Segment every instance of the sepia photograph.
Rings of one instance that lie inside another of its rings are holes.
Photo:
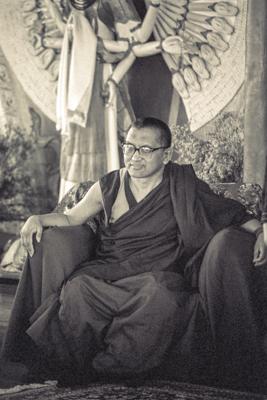
[[[0,400],[267,400],[267,1],[261,0],[0,0]]]

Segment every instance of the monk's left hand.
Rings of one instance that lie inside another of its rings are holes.
[[[264,238],[263,233],[261,233],[256,240],[254,247],[254,253],[253,262],[255,266],[256,267],[260,266],[267,265],[267,249],[264,242]]]

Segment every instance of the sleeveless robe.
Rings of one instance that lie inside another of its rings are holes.
[[[109,213],[102,217],[99,232],[99,237],[95,260],[83,264],[83,272],[95,277],[112,281],[145,272],[167,271],[178,272],[177,262],[183,251],[183,248],[178,226],[174,218],[173,208],[170,196],[168,173],[164,175],[162,182],[147,195],[144,199],[137,203],[130,190],[128,173],[123,168],[120,173],[120,186],[115,200],[111,208],[109,204],[114,196],[114,192],[103,192],[104,213]],[[112,187],[104,180],[105,187]],[[121,215],[121,210],[128,208],[126,212]],[[103,185],[101,179],[99,185]],[[104,221],[108,219],[108,224]]]
[[[36,247],[37,255],[27,261],[18,290],[2,354],[9,359],[25,360],[25,352],[36,354],[36,350],[24,346],[26,336],[31,337],[39,350],[43,349],[46,356],[62,367],[72,365],[71,374],[74,370],[92,373],[92,368],[101,373],[133,374],[148,371],[162,365],[164,376],[181,379],[181,373],[187,370],[191,378],[193,370],[199,377],[199,372],[209,364],[205,357],[207,352],[206,340],[213,346],[223,362],[224,375],[236,376],[245,382],[258,360],[256,354],[259,343],[250,281],[259,274],[252,266],[254,236],[241,230],[238,226],[251,218],[239,203],[215,195],[205,183],[196,178],[191,166],[180,166],[170,163],[166,168],[163,183],[140,202],[135,204],[131,194],[127,189],[127,181],[121,180],[122,171],[114,171],[101,179],[104,209],[99,234],[102,238],[104,246],[99,246],[93,261],[82,262],[89,257],[83,249],[84,243],[78,238],[73,249],[71,236],[67,245],[60,244],[67,235],[65,230],[52,229],[48,249],[43,242]],[[131,245],[127,235],[125,242],[116,228],[121,227],[124,234],[131,235],[126,223],[127,217],[133,229],[143,231]],[[59,276],[62,269],[64,273],[64,284],[59,298],[63,278],[58,278],[49,292],[50,274]],[[154,220],[148,224],[147,215],[154,212],[148,204],[158,207],[160,218],[154,213]],[[65,258],[63,266],[61,252],[68,253],[68,246],[72,248],[70,262]],[[127,199],[129,207],[123,215],[119,215],[119,204],[124,204]],[[153,247],[152,237],[169,252],[169,259],[162,249]],[[242,346],[229,344],[242,334]],[[152,253],[152,260],[143,249],[143,239]],[[139,264],[132,253],[133,249],[143,262]],[[170,244],[165,237],[167,226],[170,231]],[[140,220],[133,210],[138,210],[142,216]],[[176,234],[176,250],[172,243]],[[50,296],[43,296],[42,287]],[[202,366],[195,361],[202,357]],[[38,296],[42,299],[34,302]]]
[[[100,238],[95,259],[84,263],[72,274],[61,292],[56,320],[57,328],[49,321],[43,325],[43,313],[37,312],[31,319],[32,324],[27,332],[34,342],[52,356],[57,355],[57,359],[76,366],[78,370],[86,371],[91,364],[98,373],[136,373],[156,367],[163,359],[175,333],[182,334],[188,321],[184,312],[184,305],[189,296],[183,277],[178,272],[179,258],[183,251],[179,230],[173,215],[173,208],[170,196],[170,187],[168,174],[164,173],[164,180],[137,204],[129,186],[128,175],[125,170],[121,170],[120,184],[106,224],[104,214],[101,222],[99,232]],[[103,193],[104,209],[108,205],[113,192]],[[118,217],[123,203],[123,208],[128,207],[127,211]],[[161,337],[165,337],[164,344]]]

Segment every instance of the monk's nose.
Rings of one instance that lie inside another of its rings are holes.
[[[132,159],[135,160],[137,160],[141,158],[140,154],[138,149],[137,148],[132,156]]]

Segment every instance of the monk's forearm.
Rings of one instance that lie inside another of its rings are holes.
[[[258,234],[262,228],[261,225],[261,223],[256,219],[252,219],[248,221],[241,225],[242,228],[248,232],[256,234]]]
[[[35,216],[44,228],[45,227],[62,226],[62,227],[72,225],[79,225],[81,221],[76,220],[73,216],[67,215],[63,213],[51,213],[47,214],[39,215]]]

